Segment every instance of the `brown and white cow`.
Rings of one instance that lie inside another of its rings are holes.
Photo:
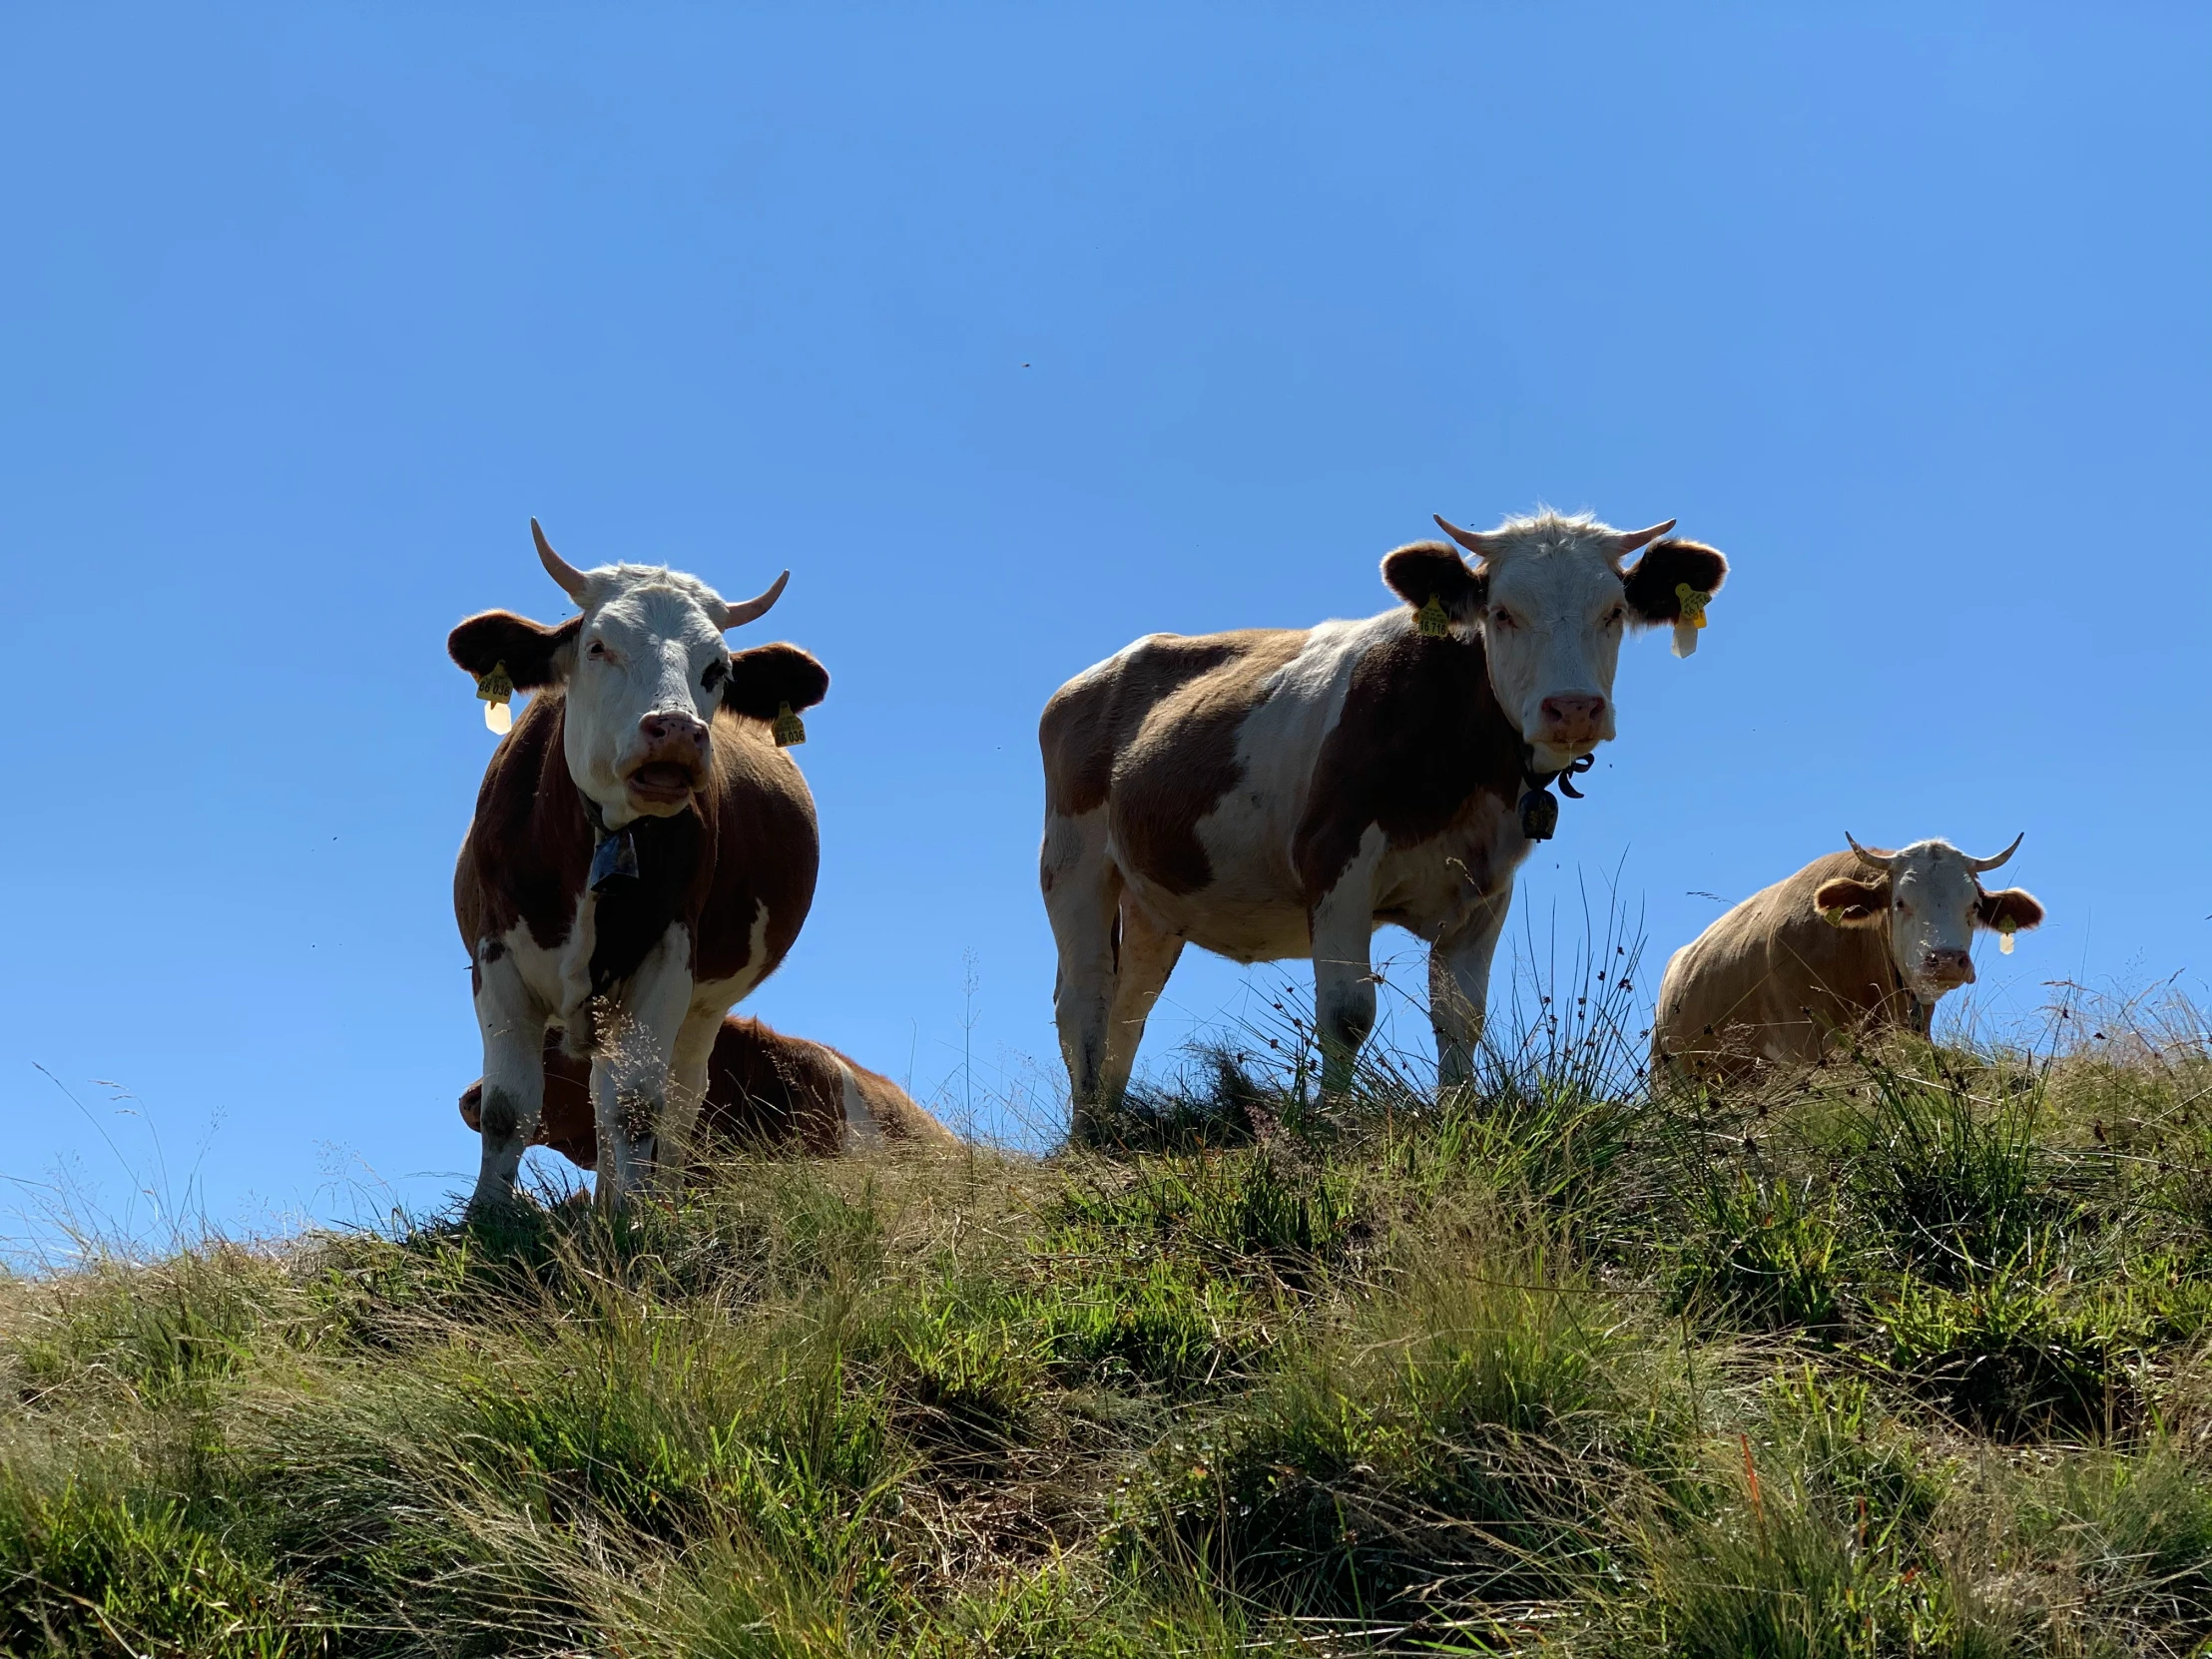
[[[888,1078],[867,1069],[828,1045],[781,1034],[756,1019],[733,1015],[724,1018],[711,1053],[706,1091],[686,1160],[693,1169],[719,1152],[764,1152],[830,1156],[890,1146],[955,1146],[957,1141],[943,1125]],[[542,1110],[533,1139],[587,1171],[597,1165],[597,1130],[590,1089],[590,1066],[564,1053],[558,1035],[549,1033],[544,1050],[545,1081]],[[481,1129],[483,1082],[479,1078],[459,1098],[460,1115],[471,1130]]]
[[[1847,835],[1851,849],[1826,855],[1736,905],[1670,959],[1661,985],[1652,1039],[1653,1070],[1717,1080],[1744,1075],[1762,1061],[1785,1065],[1816,1064],[1835,1035],[1887,1028],[1929,1035],[1936,1005],[1945,993],[1976,978],[1969,949],[1976,928],[2009,934],[2039,925],[2045,913],[2036,899],[2018,887],[1986,892],[1977,877],[2007,861],[2021,839],[1992,857],[1973,858],[1941,839],[1921,840],[1896,852],[1863,848]]]
[[[1438,542],[1411,543],[1384,556],[1382,578],[1405,603],[1377,617],[1295,629],[1147,637],[1067,683],[1049,702],[1039,727],[1047,791],[1040,878],[1059,953],[1055,1009],[1080,1138],[1092,1135],[1126,1086],[1146,1019],[1187,941],[1244,962],[1312,957],[1327,1089],[1342,1088],[1376,1014],[1370,938],[1382,923],[1399,923],[1430,943],[1430,1010],[1444,1079],[1464,1077],[1479,1033],[1492,954],[1509,905],[1513,874],[1557,810],[1543,787],[1615,735],[1611,686],[1626,629],[1675,623],[1677,655],[1687,655],[1728,564],[1713,548],[1663,537],[1673,521],[1632,533],[1547,511],[1479,535],[1436,520],[1477,562]]]
[[[489,763],[455,872],[455,916],[471,957],[475,1007],[483,1041],[482,1162],[473,1203],[504,1201],[542,1118],[544,1034],[558,1027],[570,1054],[589,1061],[605,1200],[657,1181],[664,1154],[674,1184],[725,1011],[760,984],[788,952],[810,908],[820,859],[817,821],[807,783],[775,738],[776,722],[823,699],[829,675],[808,653],[781,643],[732,654],[722,634],[768,612],[789,576],[746,604],[729,604],[698,579],[663,568],[619,564],[581,573],[555,552],[532,520],[541,563],[583,614],[552,628],[497,610],[464,620],[448,637],[450,657],[484,684],[538,692]]]

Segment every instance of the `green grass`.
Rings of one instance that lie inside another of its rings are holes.
[[[616,1222],[561,1202],[474,1227],[433,1220],[392,1236],[315,1236],[0,1282],[0,1655],[1066,1655],[1559,1652],[1594,1656],[2212,1653],[2212,1056],[2201,1039],[2094,1039],[2054,1062],[1905,1043],[1811,1078],[1652,1100],[1620,1068],[1619,1029],[1596,996],[1536,1018],[1465,1087],[1427,1098],[1380,1065],[1323,1108],[1232,1054],[1139,1107],[1114,1155],[733,1165],[678,1207]]]

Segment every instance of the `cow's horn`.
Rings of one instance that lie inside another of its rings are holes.
[[[1431,515],[1442,530],[1463,548],[1483,558],[1488,557],[1492,551],[1491,538],[1487,535],[1466,530],[1444,519],[1439,515]]]
[[[1673,528],[1678,520],[1671,519],[1642,530],[1615,533],[1615,546],[1618,556],[1624,556],[1641,548]]]
[[[1897,856],[1895,852],[1878,849],[1871,849],[1863,846],[1847,831],[1847,840],[1856,854],[1869,866],[1888,872],[1892,867]]]
[[[579,607],[584,605],[587,583],[585,575],[566,562],[552,547],[534,516],[531,520],[531,530],[541,562],[549,575]]]
[[[2004,850],[1993,856],[1985,858],[1976,858],[1968,856],[1967,861],[1971,870],[1978,874],[1997,868],[2009,859],[2025,837],[2022,830]]]
[[[788,583],[790,573],[788,569],[782,573],[771,587],[758,597],[743,603],[727,605],[722,627],[727,630],[752,622],[768,612],[775,604]]]

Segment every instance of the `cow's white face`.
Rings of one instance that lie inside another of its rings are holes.
[[[1612,688],[1629,612],[1612,531],[1555,520],[1524,529],[1512,527],[1486,538],[1495,544],[1482,563],[1487,582],[1479,621],[1493,694],[1531,748],[1534,770],[1555,772],[1616,735]]]
[[[1471,569],[1453,550],[1436,543],[1411,543],[1384,556],[1382,577],[1432,632],[1436,606],[1453,633],[1481,637],[1491,692],[1531,752],[1529,759],[1536,772],[1558,772],[1616,735],[1612,690],[1622,637],[1626,629],[1676,623],[1678,655],[1694,649],[1695,634],[1683,615],[1684,594],[1694,595],[1697,614],[1727,576],[1727,561],[1717,550],[1687,540],[1661,540],[1674,521],[1637,531],[1619,532],[1587,515],[1564,516],[1547,510],[1476,534],[1438,518],[1438,524],[1479,562]],[[1641,549],[1643,557],[1624,569],[1623,559]]]
[[[600,809],[609,830],[643,816],[672,817],[690,809],[694,793],[707,783],[713,722],[731,660],[722,632],[726,602],[697,579],[663,569],[619,565],[586,573],[582,617],[566,696],[564,751],[573,781]]]
[[[1864,877],[1834,877],[1817,888],[1813,902],[1832,922],[1845,927],[1886,926],[1893,963],[1904,985],[1924,1007],[1932,1007],[1944,993],[1976,979],[1969,949],[1977,926],[2009,933],[2040,925],[2044,912],[2032,895],[2019,888],[1984,890],[1978,875],[2007,861],[2013,849],[1977,860],[1942,839],[1927,839],[1893,852],[1859,849]]]
[[[1898,852],[1891,869],[1888,917],[1893,959],[1902,978],[1920,1001],[1929,1005],[1947,992],[1976,978],[1970,952],[1982,890],[1965,853],[1938,838],[1911,844]]]

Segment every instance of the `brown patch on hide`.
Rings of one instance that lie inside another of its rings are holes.
[[[1211,670],[1176,687],[1156,700],[1115,762],[1110,810],[1112,833],[1125,867],[1171,892],[1191,894],[1211,884],[1214,871],[1196,829],[1240,783],[1245,771],[1236,751],[1246,723],[1269,699],[1271,677],[1295,660],[1309,636],[1298,632],[1253,630],[1230,636],[1240,649]]]
[[[1485,650],[1479,636],[1422,637],[1408,621],[1407,629],[1367,652],[1355,667],[1345,704],[1317,759],[1307,814],[1293,842],[1294,865],[1309,906],[1319,901],[1343,874],[1369,825],[1379,825],[1392,848],[1432,839],[1459,821],[1479,794],[1513,805],[1525,789],[1520,735],[1498,705],[1488,679]],[[1469,871],[1486,892],[1491,872]]]
[[[1069,818],[1088,813],[1106,802],[1118,763],[1149,716],[1162,701],[1195,680],[1245,656],[1255,643],[1277,631],[1252,630],[1204,636],[1153,635],[1062,687],[1048,702],[1040,720],[1039,743],[1043,754],[1048,812]]]
[[[1111,801],[1115,842],[1129,867],[1173,892],[1195,892],[1210,883],[1213,874],[1195,828],[1238,783],[1243,772],[1235,751],[1244,723],[1268,698],[1267,679],[1296,658],[1308,636],[1294,630],[1247,630],[1208,636],[1155,635],[1066,686],[1048,704],[1040,724],[1049,813],[1073,817]]]

